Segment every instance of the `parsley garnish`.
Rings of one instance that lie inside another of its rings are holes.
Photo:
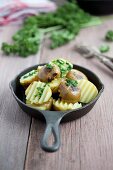
[[[52,65],[48,63],[47,65],[46,63],[46,67],[49,69],[52,69],[54,67]]]
[[[103,53],[107,52],[111,49],[110,48],[108,45],[104,44],[105,45],[101,45],[99,48],[100,52]]]
[[[57,59],[57,62],[60,64],[64,64],[65,62],[63,60],[59,59]]]
[[[61,77],[65,77],[69,70],[70,71],[73,67],[73,65],[65,60],[59,59],[55,60],[53,60],[52,63],[56,64],[60,69],[61,73]]]
[[[30,76],[34,75],[34,74],[38,71],[34,70],[28,73],[23,76],[24,79],[29,77]]]
[[[67,86],[71,86],[76,87],[78,83],[76,80],[68,79],[66,79],[66,84]]]
[[[37,87],[38,92],[37,95],[38,97],[39,95],[39,99],[41,97],[44,90],[45,89],[41,87]],[[35,94],[35,96],[36,96],[36,95]]]
[[[113,41],[113,30],[109,30],[109,32],[108,30],[105,36],[105,39],[109,41]]]

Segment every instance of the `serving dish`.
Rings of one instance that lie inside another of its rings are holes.
[[[27,113],[29,115],[42,120],[46,120],[46,128],[43,136],[41,140],[41,145],[42,149],[49,152],[53,152],[58,150],[60,146],[60,132],[59,125],[61,121],[64,122],[66,122],[74,120],[79,118],[83,116],[89,112],[92,109],[96,102],[99,98],[104,89],[104,85],[103,84],[96,74],[89,70],[81,66],[75,65],[73,65],[73,68],[78,70],[84,73],[88,78],[97,88],[99,93],[98,94],[94,100],[78,109],[74,110],[62,111],[50,111],[38,110],[34,108],[32,108],[25,104],[25,90],[20,84],[20,77],[30,71],[37,68],[39,65],[42,66],[46,64],[44,63],[45,64],[41,64],[30,67],[26,69],[16,76],[10,83],[10,88],[13,95],[19,105],[23,111]],[[54,138],[54,143],[50,146],[49,147],[48,140],[48,139],[51,134],[53,134]]]

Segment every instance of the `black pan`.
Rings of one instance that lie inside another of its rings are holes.
[[[74,68],[78,70],[83,72],[88,78],[91,82],[95,84],[99,92],[97,96],[94,100],[89,103],[85,105],[81,108],[75,110],[65,111],[50,111],[38,110],[30,107],[25,104],[25,92],[24,88],[20,85],[19,81],[20,77],[33,69],[35,69],[39,66],[37,65],[31,67],[26,69],[16,76],[15,79],[10,82],[10,88],[13,95],[16,100],[23,111],[32,116],[36,118],[43,119],[43,121],[45,117],[46,123],[46,127],[44,135],[42,139],[41,140],[41,145],[42,149],[49,152],[53,152],[59,149],[60,145],[60,137],[59,122],[60,124],[61,120],[67,122],[65,121],[69,121],[74,120],[83,116],[89,112],[93,107],[103,91],[104,87],[104,86],[100,80],[97,75],[96,75],[91,71],[83,67],[76,65],[74,65]],[[48,144],[48,139],[51,134],[53,134],[54,138],[54,142],[50,147]],[[43,65],[45,64],[41,64],[39,65]]]

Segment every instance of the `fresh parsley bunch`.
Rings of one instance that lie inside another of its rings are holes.
[[[41,36],[42,36],[41,32],[36,26],[36,25],[31,26],[33,27],[27,26],[25,26],[21,29],[15,34],[14,35],[12,38],[13,40],[13,44],[9,45],[11,44],[3,43],[2,45],[2,49],[7,55],[14,54],[24,57],[28,57],[27,56],[32,54],[36,54],[39,49],[40,42],[41,40]]]
[[[50,34],[51,43],[50,47],[52,48],[56,48],[65,44],[74,39],[79,32],[81,28],[85,23],[85,28],[88,22],[90,22],[92,17],[81,9],[80,8],[76,3],[67,2],[62,6],[58,8],[55,12],[42,14],[35,16],[28,17],[23,24],[22,28],[13,35],[12,40],[13,38],[13,42],[12,44],[4,43],[2,45],[2,51],[6,54],[8,55],[13,54],[18,55],[24,57],[26,57],[30,55],[35,54],[38,52],[43,36],[49,32]]]

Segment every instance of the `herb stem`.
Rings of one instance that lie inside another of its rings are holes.
[[[41,29],[43,28],[40,29],[42,33],[46,34],[53,31],[60,30],[62,28],[59,24],[59,26],[55,26],[46,28],[47,29]]]

